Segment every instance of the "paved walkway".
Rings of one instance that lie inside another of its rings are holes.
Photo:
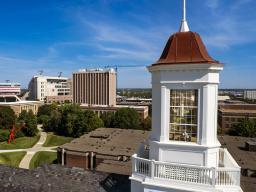
[[[0,150],[0,153],[12,152],[16,152],[25,151],[26,153],[26,154],[21,161],[19,165],[20,168],[29,169],[29,165],[31,160],[36,152],[43,151],[56,152],[55,148],[59,146],[47,147],[43,147],[43,145],[45,142],[47,137],[47,133],[43,131],[42,132],[41,126],[38,126],[40,137],[40,138],[36,144],[32,147],[27,149],[20,149],[4,150]]]

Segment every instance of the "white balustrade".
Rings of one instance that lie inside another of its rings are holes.
[[[150,176],[151,166],[151,161],[146,159],[140,158],[135,155],[133,155],[133,162],[135,162],[134,169],[135,173],[142,174],[140,175]]]
[[[220,149],[220,153],[219,151],[220,157],[220,164],[222,167],[217,168],[216,173],[216,185],[236,185],[240,186],[240,168],[239,166],[227,150],[228,149]]]
[[[230,186],[234,185],[239,186],[240,184],[240,168],[232,157],[226,149],[220,149],[220,162],[223,166],[219,167],[211,168],[199,166],[185,165],[162,162],[141,158],[136,155],[132,156],[133,166],[133,174],[135,174],[153,179],[173,180],[178,181],[201,184],[206,185],[221,185]]]
[[[161,162],[155,162],[155,172],[154,176],[157,178],[162,179],[175,180],[187,182],[198,183],[203,184],[207,184],[211,185],[212,183],[212,179],[213,170],[210,168],[198,167],[194,166],[180,165],[167,163]]]
[[[218,168],[216,172],[216,185],[235,185],[240,186],[240,170],[239,170],[235,168],[231,169],[233,168]]]

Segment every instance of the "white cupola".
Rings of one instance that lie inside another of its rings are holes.
[[[223,69],[223,65],[216,60],[210,57],[199,34],[190,31],[186,19],[185,0],[183,0],[183,17],[179,32],[171,35],[158,61],[148,67],[149,72],[152,74],[152,129],[149,140],[149,146],[141,145],[137,153],[132,156],[131,192],[172,192],[176,191],[197,192],[201,191],[224,192],[241,192],[240,183],[240,168],[226,149],[222,148],[217,137],[217,119],[218,97],[219,74]]]
[[[170,37],[159,60],[147,68],[152,74],[152,128],[150,150],[150,158],[157,160],[170,162],[204,166],[217,166],[218,162],[218,150],[220,146],[217,137],[217,102],[219,78],[219,72],[223,69],[223,65],[209,56],[199,35],[196,33],[188,31],[189,32],[177,32]]]

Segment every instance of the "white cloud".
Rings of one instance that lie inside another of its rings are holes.
[[[214,9],[218,8],[219,4],[219,0],[206,0],[206,2],[205,2],[208,7],[212,9]]]
[[[243,15],[238,14],[238,10],[236,10],[232,8],[228,11],[221,14],[216,15],[211,18],[212,22],[208,24],[207,28],[205,30],[204,34],[205,38],[204,39],[209,46],[221,48],[229,48],[235,45],[240,45],[248,43],[256,42],[256,37],[255,35],[256,29],[252,24],[252,23],[256,23],[256,20],[254,16],[247,17],[249,16],[244,17]],[[237,0],[234,6],[237,5],[238,1]]]

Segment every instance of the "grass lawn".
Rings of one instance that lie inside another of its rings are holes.
[[[4,164],[15,167],[18,167],[20,162],[24,156],[25,156],[26,152],[10,152],[6,153],[0,153],[0,164]]]
[[[51,164],[56,163],[57,159],[57,152],[52,152],[40,151],[36,153],[33,157],[30,162],[29,168],[32,169],[44,164]]]
[[[71,137],[59,136],[52,133],[48,133],[47,136],[47,138],[44,144],[43,145],[44,147],[48,147],[57,146],[67,143],[74,139],[74,138]]]
[[[13,142],[9,144],[8,143],[7,141],[3,142],[0,143],[0,149],[23,149],[30,148],[36,144],[40,137],[39,134],[38,136],[30,137],[21,137],[14,140],[16,140],[16,144],[13,143]]]

